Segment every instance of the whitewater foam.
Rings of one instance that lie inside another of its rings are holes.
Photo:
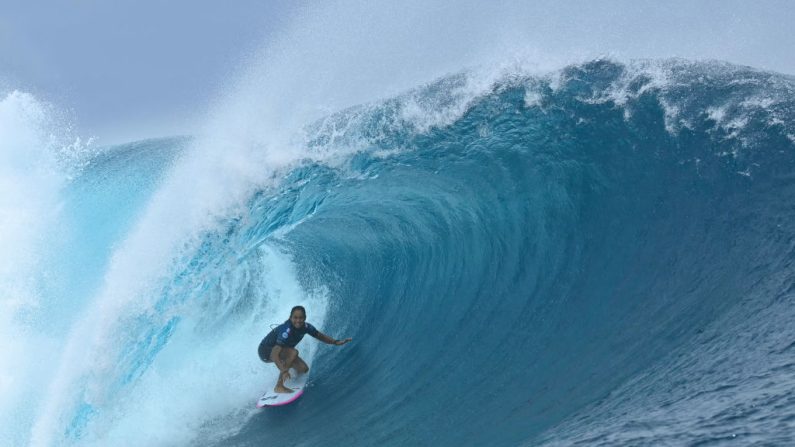
[[[46,383],[49,365],[57,354],[57,334],[47,330],[47,321],[53,317],[44,293],[57,279],[48,274],[48,262],[57,249],[62,230],[58,224],[61,211],[60,192],[66,177],[58,156],[65,148],[73,150],[79,146],[65,144],[69,137],[54,107],[25,92],[11,91],[0,102],[0,253],[4,253],[0,261],[0,439],[7,445],[19,444],[25,436],[23,427],[30,425],[34,406],[42,397],[35,394]]]

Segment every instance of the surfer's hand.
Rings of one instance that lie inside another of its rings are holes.
[[[281,377],[283,380],[287,380],[291,379],[291,374],[290,376],[289,370],[286,370],[281,372]]]
[[[353,338],[347,338],[343,340],[337,340],[335,341],[335,345],[340,346],[338,345],[343,345],[353,340],[351,339]]]

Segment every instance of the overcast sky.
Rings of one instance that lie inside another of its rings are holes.
[[[145,129],[154,136],[163,133],[179,132],[183,125],[189,132],[190,123],[205,105],[208,97],[223,89],[223,83],[240,64],[241,59],[261,45],[286,13],[286,1],[237,0],[223,3],[185,0],[155,1],[113,0],[83,0],[27,1],[1,0],[0,5],[0,88],[5,91],[15,89],[31,92],[39,98],[74,112],[81,131],[109,140],[148,137],[134,134]]]
[[[301,38],[302,26],[324,27],[320,38],[348,46],[354,55],[360,43],[383,53],[395,53],[395,65],[429,64],[434,58],[447,61],[432,70],[416,71],[423,77],[478,61],[476,55],[493,51],[488,47],[494,39],[494,52],[503,51],[508,40],[515,49],[526,46],[549,55],[615,54],[624,57],[664,57],[713,58],[791,74],[795,73],[795,1],[605,1],[599,2],[519,1],[409,1],[385,3],[382,8],[372,6],[373,2],[348,1],[338,7],[336,2],[303,2],[296,0],[236,0],[232,2],[100,0],[3,0],[0,4],[0,93],[19,88],[74,114],[78,130],[83,136],[97,136],[105,143],[192,132],[209,105],[253,65],[267,65],[268,61],[255,61],[263,47],[291,33]],[[381,29],[410,30],[399,38],[379,34]],[[380,60],[384,70],[371,72],[374,77],[388,76],[390,64]],[[303,21],[315,8],[322,18]],[[351,39],[335,39],[334,33],[352,35]],[[354,28],[365,29],[367,36],[350,31]],[[478,51],[468,51],[466,46],[479,46]]]

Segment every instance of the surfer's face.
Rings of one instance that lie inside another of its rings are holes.
[[[293,327],[298,328],[302,328],[304,325],[306,319],[306,315],[300,310],[295,310],[291,315],[290,320]]]

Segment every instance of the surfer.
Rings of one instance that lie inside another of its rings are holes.
[[[280,372],[274,391],[278,393],[292,393],[293,390],[284,386],[284,381],[291,378],[289,370],[292,366],[300,374],[308,373],[309,367],[301,357],[295,347],[302,339],[306,333],[325,343],[340,346],[349,342],[353,339],[337,340],[320,332],[313,326],[306,322],[306,312],[303,306],[294,306],[291,311],[289,320],[272,330],[261,342],[258,349],[258,353],[261,360],[267,363],[274,363]]]

